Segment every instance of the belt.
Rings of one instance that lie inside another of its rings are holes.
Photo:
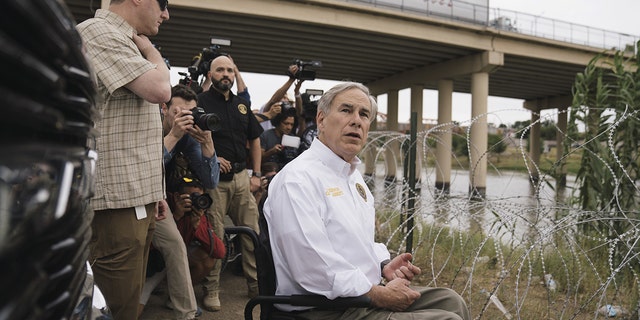
[[[232,168],[231,167],[233,173],[238,173],[242,171],[246,168],[246,163],[244,162],[237,163],[237,162],[231,164]]]

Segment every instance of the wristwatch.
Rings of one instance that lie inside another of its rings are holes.
[[[259,178],[262,177],[262,176],[261,172],[257,171],[255,171],[251,174],[254,176]]]
[[[380,264],[381,273],[382,277],[384,277],[383,270],[386,265],[390,263],[390,259],[385,259],[387,260],[383,260]]]

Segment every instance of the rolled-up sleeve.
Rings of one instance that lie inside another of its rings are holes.
[[[211,158],[204,157],[202,154],[202,149],[200,144],[194,139],[188,136],[188,142],[187,146],[183,152],[188,159],[190,159],[190,167],[195,171],[194,173],[202,182],[205,188],[210,189],[217,187],[219,180],[219,162],[216,154]]]

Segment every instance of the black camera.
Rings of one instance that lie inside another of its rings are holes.
[[[231,40],[212,38],[210,39],[211,45],[209,48],[203,48],[201,52],[192,59],[192,64],[187,69],[189,74],[183,73],[179,74],[185,77],[178,82],[180,83],[189,86],[197,93],[203,92],[199,82],[200,75],[206,75],[210,68],[211,61],[217,57],[222,55],[227,57],[227,53],[218,52],[221,46],[231,46]]]
[[[206,209],[210,208],[213,203],[213,201],[211,197],[206,193],[202,194],[198,193],[190,193],[189,197],[192,203],[192,208],[205,210]]]
[[[203,48],[202,52],[200,53],[192,59],[192,65],[187,68],[192,79],[197,80],[200,75],[206,74],[209,70],[211,61],[222,54],[218,53],[219,46],[216,45],[209,48]]]
[[[220,119],[218,115],[214,113],[206,113],[202,107],[195,107],[190,110],[194,119],[194,124],[198,126],[199,128],[203,130],[216,131],[220,129]]]
[[[296,79],[303,80],[315,80],[316,76],[316,72],[314,68],[322,67],[322,62],[317,60],[311,61],[303,61],[299,59],[295,59],[294,62],[298,67],[298,70],[294,76]]]

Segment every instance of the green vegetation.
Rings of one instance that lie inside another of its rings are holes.
[[[638,304],[638,278],[632,268],[623,268],[613,277],[608,277],[611,273],[608,257],[611,244],[605,239],[579,236],[558,228],[551,239],[531,237],[530,244],[504,240],[517,234],[487,235],[480,229],[471,228],[469,232],[450,228],[445,221],[426,221],[417,219],[414,234],[414,263],[424,271],[415,281],[418,285],[429,286],[450,287],[463,295],[475,319],[501,319],[505,317],[482,292],[493,292],[514,317],[518,308],[520,319],[593,319],[595,310],[604,303],[621,305],[628,309]],[[405,248],[407,231],[402,228],[403,215],[391,210],[379,210],[377,217],[377,241],[386,242],[389,248]],[[544,284],[544,274],[552,274],[557,286],[555,290]]]
[[[611,59],[604,55],[600,55],[593,59],[583,72],[577,75],[573,90],[574,100],[570,115],[572,125],[567,129],[570,135],[575,133],[580,123],[586,127],[584,149],[581,168],[577,175],[580,186],[579,200],[584,210],[610,210],[620,215],[627,211],[637,211],[639,207],[637,183],[640,178],[640,125],[638,114],[640,110],[640,73],[637,68],[640,63],[640,49],[634,57],[626,57],[624,52],[617,52]],[[611,206],[611,199],[618,199],[616,206]],[[599,68],[600,63],[609,68]]]
[[[488,139],[488,145],[489,145],[488,149],[491,154],[493,154],[497,156],[497,161],[499,164],[500,160],[500,154],[501,154],[506,151],[507,147],[507,143],[506,143],[501,135],[495,134],[489,134]]]

